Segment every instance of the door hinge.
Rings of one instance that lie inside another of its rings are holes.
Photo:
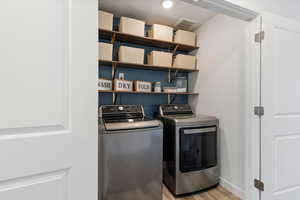
[[[258,106],[254,107],[254,114],[258,116],[263,116],[264,114],[264,107],[262,106]]]
[[[255,178],[254,183],[255,188],[256,188],[261,191],[264,191],[264,183],[260,180],[256,179]]]
[[[265,36],[265,32],[264,31],[260,31],[260,32],[255,34],[255,42],[260,43],[264,40]]]

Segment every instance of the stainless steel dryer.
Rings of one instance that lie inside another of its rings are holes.
[[[206,116],[196,116],[189,105],[177,105],[172,104],[168,105],[161,105],[159,108],[159,112],[160,118],[164,125],[164,135],[163,176],[163,180],[165,184],[175,196],[193,193],[216,186],[219,182],[219,171],[217,151],[218,120],[214,117]]]
[[[151,120],[146,118],[142,106],[136,105],[109,105],[100,107],[99,112],[100,119],[99,140],[99,200],[162,200],[162,151],[163,131],[161,122],[158,120]]]

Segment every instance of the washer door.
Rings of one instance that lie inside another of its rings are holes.
[[[209,127],[204,127],[182,128],[180,130],[180,172],[187,172],[201,170],[213,167],[217,165],[217,126],[211,126]]]

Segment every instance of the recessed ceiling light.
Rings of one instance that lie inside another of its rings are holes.
[[[161,3],[162,7],[166,9],[172,8],[173,6],[173,1],[171,0],[163,0]]]
[[[195,2],[199,2],[199,0],[192,0]]]

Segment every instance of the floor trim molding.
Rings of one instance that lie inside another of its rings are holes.
[[[229,191],[235,195],[243,200],[246,200],[246,192],[239,187],[233,184],[227,180],[221,177],[220,180],[220,185],[222,186]]]

